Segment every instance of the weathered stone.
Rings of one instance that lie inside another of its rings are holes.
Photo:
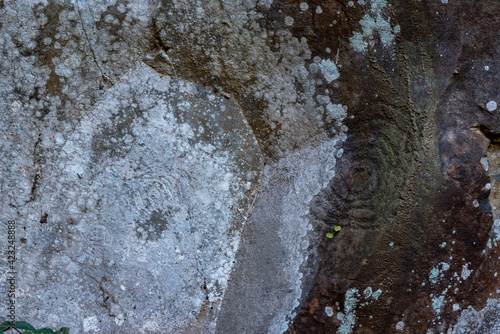
[[[491,1],[422,0],[401,2],[382,0],[336,1],[255,0],[121,1],[69,0],[0,2],[0,165],[1,185],[0,236],[7,235],[7,220],[17,221],[17,317],[43,327],[70,326],[72,333],[418,333],[494,333],[498,331],[499,185],[500,120],[498,102],[499,4]],[[2,283],[6,280],[7,257],[0,258]]]

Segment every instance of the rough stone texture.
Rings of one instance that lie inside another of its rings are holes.
[[[498,317],[500,213],[500,129],[499,102],[500,4],[494,1],[438,0],[405,1],[375,0],[231,0],[122,0],[0,1],[0,179],[1,185],[0,236],[6,236],[7,220],[17,221],[17,317],[41,327],[70,327],[72,333],[497,333]],[[6,282],[6,257],[0,258],[0,281]]]
[[[304,274],[311,275],[310,271],[301,266],[317,242],[305,236],[314,228],[309,222],[309,209],[307,205],[318,191],[325,186],[334,175],[335,155],[341,155],[341,151],[336,149],[337,141],[333,140],[317,146],[306,147],[272,164],[266,166],[259,194],[247,224],[238,257],[238,263],[235,267],[217,323],[217,333],[281,333],[286,330],[291,311],[298,306]]]
[[[35,268],[39,262],[47,263],[48,269],[39,273],[23,273],[20,282],[28,290],[56,291],[63,283],[63,293],[56,298],[46,296],[45,303],[53,310],[71,304],[74,314],[63,317],[65,322],[75,323],[95,318],[100,312],[93,306],[98,305],[109,314],[105,319],[98,318],[99,325],[95,329],[116,331],[114,323],[121,327],[126,319],[130,326],[177,332],[195,324],[197,318],[210,317],[222,297],[238,244],[242,223],[252,202],[256,186],[259,182],[260,152],[240,109],[234,102],[215,96],[202,87],[161,76],[143,65],[127,74],[97,102],[63,145],[55,174],[50,176],[38,191],[41,207],[26,208],[27,224],[38,237],[25,243],[21,255],[23,266]],[[41,296],[36,295],[23,297],[22,305],[34,305]],[[41,316],[30,307],[26,312],[29,317]],[[66,293],[66,286],[73,288]]]

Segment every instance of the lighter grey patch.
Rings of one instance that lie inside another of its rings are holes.
[[[285,18],[285,24],[288,26],[292,26],[294,23],[294,19],[292,17],[288,16],[286,17]]]
[[[334,80],[338,79],[340,75],[337,67],[335,63],[332,61],[328,59],[329,60],[322,60],[319,64],[321,71],[328,83],[332,82]]]
[[[487,110],[491,112],[496,110],[497,108],[497,103],[494,101],[489,101],[486,105]]]
[[[55,73],[60,76],[68,78],[72,76],[73,74],[72,70],[64,64],[63,63],[59,63],[61,64],[56,65],[55,69]]]
[[[439,296],[441,297],[433,298],[432,302],[432,306],[435,311],[439,314],[441,312],[441,308],[442,308],[445,296]]]
[[[355,309],[359,299],[357,298],[358,294],[358,290],[354,288],[350,289],[346,292],[345,298],[344,309],[346,313],[339,328],[337,332],[339,334],[348,334],[352,333],[353,328],[355,324],[356,318],[356,313]]]
[[[362,32],[354,32],[352,37],[350,39],[350,44],[353,49],[358,52],[368,51],[367,50],[369,43],[375,45],[373,39],[375,31],[377,33],[383,46],[388,46],[394,42],[396,34],[400,33],[400,28],[398,24],[392,28],[390,24],[390,17],[386,19],[384,12],[387,7],[387,2],[384,0],[376,0],[372,1],[370,9],[368,11],[359,22],[362,28]]]

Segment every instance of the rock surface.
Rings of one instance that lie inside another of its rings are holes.
[[[386,0],[327,1],[261,0],[53,0],[0,1],[0,182],[2,252],[6,253],[7,221],[16,221],[16,317],[40,327],[70,327],[72,333],[496,333],[500,325],[498,318],[500,211],[500,126],[499,101],[500,5],[493,1],[428,0],[399,2]],[[0,257],[0,279],[4,285],[8,276],[8,257]],[[0,307],[8,307],[2,295]],[[0,322],[8,318],[0,312]]]

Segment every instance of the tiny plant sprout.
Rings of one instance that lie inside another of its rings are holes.
[[[339,232],[341,230],[341,226],[333,225],[334,232]],[[333,238],[334,234],[333,232],[330,232],[326,234],[326,237],[331,238]]]

